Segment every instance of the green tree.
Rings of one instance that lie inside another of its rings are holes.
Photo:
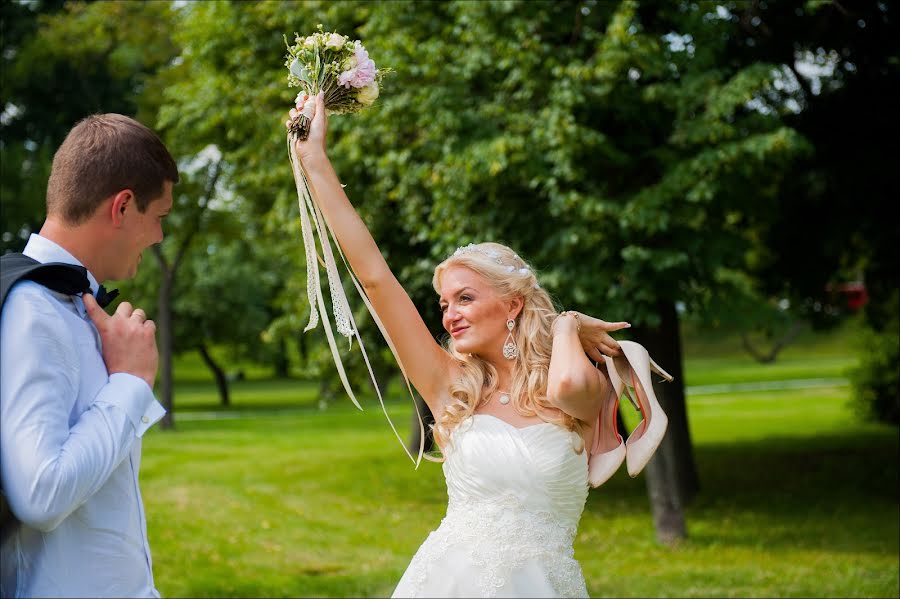
[[[229,374],[227,365],[216,357],[216,349],[223,348],[231,358],[251,359],[258,362],[271,351],[261,335],[272,318],[273,297],[280,285],[278,260],[257,250],[253,242],[240,234],[241,228],[230,213],[208,216],[202,228],[194,231],[194,242],[186,245],[171,243],[168,248],[187,247],[177,265],[171,249],[159,248],[153,262],[144,269],[132,293],[138,297],[157,298],[159,303],[168,302],[170,312],[169,333],[170,343],[163,353],[168,359],[192,350],[198,352],[214,377],[223,407],[230,406]],[[160,281],[167,277],[162,272],[168,272],[170,277],[167,297],[163,297]],[[169,408],[175,408],[171,379],[168,385],[159,386],[172,392]],[[172,241],[182,241],[188,236],[180,236]],[[173,416],[169,426],[176,422]]]
[[[159,68],[175,56],[176,50],[169,40],[167,22],[171,15],[169,3],[67,3],[43,0],[34,2],[4,2],[0,8],[2,19],[2,83],[0,97],[3,113],[0,119],[0,148],[4,157],[0,169],[0,195],[2,199],[2,231],[0,235],[0,250],[21,250],[30,233],[39,229],[45,215],[45,195],[53,154],[73,125],[87,115],[100,112],[119,112],[151,123],[153,95],[146,87],[147,82]]]
[[[180,50],[171,37],[178,9],[171,3],[12,2],[2,4],[3,28],[2,145],[3,249],[20,249],[43,220],[45,190],[53,153],[74,122],[96,111],[125,113],[155,128],[162,91],[184,74]],[[225,299],[213,290],[231,286],[236,272],[246,272],[264,252],[240,250],[237,243],[251,243],[258,228],[254,221],[247,227],[231,211],[225,166],[216,161],[214,144],[195,145],[193,137],[162,127],[156,127],[179,163],[183,181],[175,188],[176,206],[166,225],[167,241],[151,250],[137,281],[120,284],[124,296],[133,302],[157,307],[150,315],[157,321],[161,353],[160,396],[168,411],[162,426],[173,425],[173,352],[211,342],[229,345],[236,352],[254,345],[267,321],[259,321],[258,301],[271,299],[270,289],[257,275]],[[222,251],[203,268],[194,250],[213,247],[212,233]],[[247,317],[228,327],[230,316],[222,311],[225,305]],[[187,263],[186,283],[176,287],[178,270]],[[188,283],[200,280],[209,293],[205,296]],[[226,257],[243,262],[225,266]],[[224,402],[228,386],[219,385]],[[210,361],[211,370],[221,373],[221,368]],[[239,309],[235,304],[235,297],[246,303]],[[255,283],[261,295],[251,295]]]
[[[280,276],[284,259],[259,242],[262,235],[260,223],[249,215],[242,201],[230,191],[233,169],[221,159],[221,152],[212,144],[191,153],[190,140],[176,128],[162,128],[164,136],[173,140],[169,145],[185,157],[178,168],[182,179],[176,188],[173,209],[166,221],[164,243],[151,247],[153,262],[144,266],[134,284],[123,286],[131,298],[155,305],[160,351],[159,396],[168,411],[161,424],[168,429],[175,424],[174,378],[173,363],[175,355],[196,349],[214,376],[222,405],[230,405],[226,369],[214,357],[213,347],[224,347],[234,356],[276,359],[262,337],[262,332],[274,316],[276,295],[283,285]]]
[[[697,492],[699,483],[693,462],[681,367],[679,320],[683,314],[721,321],[734,306],[746,305],[762,314],[754,323],[771,318],[762,308],[785,291],[773,282],[798,269],[776,254],[797,248],[774,242],[804,201],[802,169],[817,162],[816,137],[799,129],[798,118],[807,108],[794,72],[816,39],[802,30],[828,9],[799,8],[785,37],[772,35],[767,45],[759,37],[759,11],[771,10],[766,3],[573,2],[195,3],[181,9],[177,38],[184,51],[184,76],[167,88],[163,119],[200,143],[216,143],[235,172],[233,190],[279,239],[271,241],[293,260],[287,288],[305,289],[293,184],[288,167],[282,122],[295,92],[285,86],[283,34],[312,32],[318,24],[363,40],[377,64],[394,68],[375,107],[356,116],[332,119],[332,157],[342,179],[386,257],[437,335],[442,333],[430,283],[432,267],[461,244],[488,239],[510,243],[540,270],[542,282],[564,306],[634,323],[633,334],[677,380],[657,389],[671,427],[646,476],[660,538],[670,541],[686,535],[681,507]],[[287,293],[283,317],[272,331],[301,331],[308,308],[304,293]],[[790,299],[808,297],[835,273],[834,261],[823,261],[807,286],[792,285]],[[871,215],[860,220],[878,228]]]
[[[829,326],[849,313],[845,298],[834,296],[832,289],[850,280],[864,283],[870,297],[860,324],[867,330],[861,349],[863,366],[853,376],[856,396],[866,398],[866,412],[888,422],[900,424],[900,350],[897,346],[897,265],[900,261],[897,240],[900,228],[893,216],[893,205],[900,192],[900,183],[892,163],[899,150],[897,107],[900,102],[900,58],[896,4],[877,1],[846,3],[823,2],[730,4],[742,34],[735,54],[784,64],[783,85],[796,88],[791,95],[793,104],[783,120],[807,139],[815,149],[799,163],[793,177],[785,182],[770,220],[759,230],[761,247],[752,266],[765,294],[785,298],[817,327]]]

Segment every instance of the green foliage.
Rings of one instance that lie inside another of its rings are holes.
[[[135,114],[156,126],[182,163],[213,145],[220,156],[221,183],[211,211],[200,205],[201,191],[186,179],[171,227],[171,239],[184,239],[199,213],[206,215],[191,244],[230,248],[237,237],[252,243],[242,260],[263,265],[275,258],[282,287],[266,306],[271,318],[263,339],[298,346],[311,374],[334,375],[322,334],[302,332],[308,312],[295,192],[286,154],[284,122],[294,96],[284,69],[284,35],[313,33],[320,25],[363,42],[378,66],[392,69],[374,106],[358,115],[333,117],[330,154],[348,193],[435,335],[442,334],[430,284],[432,267],[461,244],[485,240],[505,241],[531,262],[559,304],[654,328],[660,303],[679,302],[693,321],[771,331],[800,316],[824,325],[836,321],[822,310],[825,283],[863,276],[875,305],[884,305],[895,285],[897,228],[887,213],[898,190],[890,159],[897,154],[869,135],[897,122],[895,86],[899,66],[894,5],[873,0],[845,9],[836,3],[716,2],[485,1],[481,2],[308,2],[68,3],[4,4],[3,102],[10,119],[3,121],[4,244],[17,244],[19,229],[33,230],[51,153],[76,118],[100,109]],[[354,381],[364,381],[358,351],[346,358]],[[46,13],[32,24],[27,18],[32,6]],[[803,75],[804,63],[819,68],[819,75]],[[374,327],[363,322],[368,339],[379,339]],[[378,351],[379,370],[392,362]]]
[[[290,258],[279,318],[269,327],[268,338],[298,337],[308,314],[295,194],[284,148],[283,122],[293,99],[282,59],[284,34],[311,34],[320,25],[363,42],[378,66],[393,68],[374,107],[356,116],[332,118],[331,157],[347,190],[393,268],[437,336],[441,330],[430,284],[432,267],[460,244],[488,239],[509,243],[536,266],[546,287],[565,305],[648,326],[658,323],[657,302],[682,300],[691,313],[703,313],[739,297],[768,302],[746,277],[737,284],[794,161],[810,153],[809,142],[783,123],[779,110],[786,96],[775,87],[780,65],[763,61],[729,61],[727,39],[738,35],[731,21],[657,8],[659,15],[636,3],[534,2],[256,3],[189,3],[179,9],[175,40],[183,49],[183,62],[171,68],[159,125],[198,146],[215,143],[234,172],[230,186],[248,213],[264,220],[269,242]],[[307,355],[321,358],[319,373],[333,372],[320,334]],[[697,40],[697,50],[689,51],[665,40],[672,31]],[[363,380],[358,352],[347,357],[353,380]]]
[[[97,3],[10,2],[3,4],[3,62],[0,98],[4,113],[0,126],[0,147],[3,153],[0,181],[3,208],[1,249],[22,249],[29,233],[38,230],[45,215],[45,192],[53,154],[71,127],[83,117],[100,112],[119,112],[151,123],[154,94],[150,80],[158,69],[178,53],[168,38],[171,9],[168,3],[107,2]]]
[[[253,251],[244,240],[223,241],[206,237],[206,246],[193,253],[179,276],[176,313],[177,317],[176,335],[180,347],[191,347],[198,343],[213,344],[225,344],[232,347],[246,346],[251,355],[258,356],[262,343],[260,334],[271,318],[268,303],[275,289],[280,285],[276,274],[254,259]]]
[[[173,271],[174,286],[169,300],[173,318],[173,352],[177,354],[197,348],[200,344],[229,346],[233,358],[251,355],[261,361],[271,361],[273,349],[260,334],[274,316],[274,298],[283,285],[281,274],[284,261],[266,246],[259,247],[260,228],[242,209],[241,200],[229,193],[229,175],[214,149],[207,148],[180,165],[181,182],[175,188],[174,207],[164,224],[165,240],[153,257],[146,255],[137,278],[119,286],[135,304],[156,305],[165,270]]]
[[[859,366],[852,371],[851,376],[854,388],[855,403],[860,412],[872,419],[900,425],[900,371],[897,367],[900,362],[900,292],[896,288],[889,302],[884,302],[889,316],[886,320],[879,323],[877,328],[866,327],[862,329],[861,345],[863,349]]]

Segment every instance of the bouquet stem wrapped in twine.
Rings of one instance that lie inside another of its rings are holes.
[[[383,411],[395,435],[417,469],[424,454],[424,425],[407,375],[391,339],[344,255],[337,239],[323,215],[297,153],[294,141],[308,138],[313,102],[307,102],[303,111],[292,111],[292,118],[286,123],[288,152],[298,195],[302,236],[305,251],[307,274],[307,294],[310,307],[310,320],[303,332],[317,327],[320,313],[327,340],[342,384],[355,407],[363,410],[350,385],[337,347],[320,284],[320,263],[325,269],[337,331],[352,343],[354,336],[358,340],[361,353]],[[351,42],[339,34],[322,32],[320,27],[320,32],[306,38],[297,38],[297,45],[288,47],[289,84],[303,87],[308,95],[313,96],[320,90],[325,90],[325,106],[329,113],[355,112],[370,104],[377,95],[377,77],[386,70],[378,71],[359,42]],[[418,456],[413,456],[388,415],[382,394],[371,365],[341,281],[331,244],[332,240],[364,305],[381,332],[400,368],[417,413],[420,430]],[[321,258],[316,250],[316,235],[322,252]]]

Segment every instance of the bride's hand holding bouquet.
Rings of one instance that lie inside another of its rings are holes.
[[[297,115],[304,114],[308,120],[305,138],[292,135],[297,154],[306,169],[322,165],[323,161],[327,161],[327,136],[328,122],[324,99],[324,92],[320,92],[314,96],[304,93],[299,94],[296,100],[296,107],[292,109],[289,114],[290,120],[296,120]]]
[[[289,46],[285,64],[288,69],[288,85],[301,88],[285,123],[290,160],[298,194],[301,226],[307,269],[307,296],[310,308],[310,320],[304,331],[314,329],[321,318],[339,377],[350,399],[357,408],[362,409],[347,378],[327,313],[327,307],[320,287],[319,264],[323,266],[326,273],[336,332],[351,341],[355,338],[382,409],[396,437],[411,460],[418,466],[424,454],[425,427],[419,418],[420,440],[418,456],[413,456],[389,416],[339,275],[337,263],[344,262],[354,286],[399,364],[395,347],[353,270],[338,241],[339,237],[351,255],[376,257],[383,262],[380,252],[346,195],[326,153],[328,115],[357,112],[371,105],[379,95],[378,81],[390,69],[377,69],[362,44],[336,33],[324,32],[320,31],[304,38],[297,36],[295,46]],[[400,366],[413,403],[418,411],[408,377]],[[361,262],[367,271],[371,261],[364,258]],[[359,251],[358,246],[371,246]]]

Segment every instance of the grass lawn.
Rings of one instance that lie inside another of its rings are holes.
[[[346,400],[324,411],[316,410],[315,385],[293,381],[250,380],[235,384],[231,413],[244,412],[241,418],[209,418],[200,408],[216,408],[215,391],[210,383],[195,380],[178,386],[180,414],[177,433],[152,430],[145,438],[142,480],[157,586],[165,597],[388,597],[417,547],[442,518],[447,495],[439,465],[424,463],[415,471],[372,399],[360,413]],[[688,393],[689,417],[702,490],[686,511],[689,538],[674,549],[657,544],[643,476],[631,480],[622,468],[608,483],[590,493],[575,546],[593,597],[899,597],[898,429],[858,422],[848,405],[851,388],[839,380],[823,386],[802,389]],[[800,341],[771,366],[760,366],[716,344],[706,348],[696,339],[685,339],[687,386],[798,378],[842,378],[856,351],[831,337]],[[402,433],[408,430],[410,407],[399,400],[389,408]]]

